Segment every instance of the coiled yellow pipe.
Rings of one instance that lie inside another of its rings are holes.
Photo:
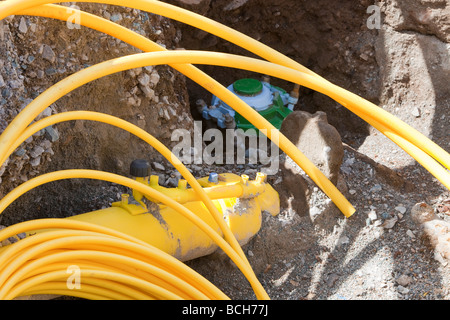
[[[16,234],[44,229],[47,231],[26,238],[5,248],[0,256],[0,299],[11,299],[33,288],[44,281],[53,281],[57,278],[35,278],[39,273],[39,267],[48,268],[45,273],[59,271],[57,279],[67,280],[68,274],[61,274],[61,265],[65,269],[72,264],[82,267],[87,265],[91,270],[108,271],[112,277],[107,276],[108,280],[116,279],[119,283],[130,280],[136,284],[129,286],[138,290],[132,295],[143,294],[155,297],[154,288],[159,296],[165,295],[164,298],[179,298],[171,293],[177,291],[184,296],[200,298],[217,299],[228,299],[225,295],[207,280],[181,262],[169,255],[139,240],[122,233],[101,226],[79,221],[60,219],[38,219],[17,224],[0,231],[0,239],[3,240]],[[82,278],[82,285],[91,283],[99,275],[85,274]],[[105,289],[116,291],[115,281],[105,287]],[[159,291],[152,282],[158,282],[157,286],[165,290]],[[107,261],[116,262],[116,267],[112,267]],[[100,265],[93,263],[89,263],[90,260],[99,261]],[[70,290],[80,294],[81,290]],[[133,265],[140,268],[128,268]],[[146,276],[142,276],[143,270]]]

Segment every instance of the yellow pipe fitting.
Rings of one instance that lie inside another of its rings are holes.
[[[260,184],[265,182],[267,178],[267,175],[265,173],[259,172],[258,172],[256,176],[256,182]]]
[[[181,261],[186,261],[210,254],[219,247],[209,236],[202,232],[188,219],[179,214],[173,209],[164,205],[159,205],[139,214],[130,214],[128,208],[129,204],[124,208],[121,202],[116,202],[112,207],[66,218],[96,224],[128,234],[149,244],[173,256]],[[257,198],[249,199],[240,199],[232,198],[228,199],[214,200],[213,202],[224,218],[240,245],[244,245],[261,229],[261,210],[260,203]],[[195,201],[183,204],[186,208],[193,212],[221,236],[224,236],[217,224],[201,201]],[[272,202],[277,200],[272,198]]]
[[[65,218],[97,225],[129,235],[169,254],[181,261],[191,260],[212,253],[219,247],[217,242],[204,232],[186,216],[179,214],[174,207],[168,206],[159,199],[157,206],[151,206],[146,210],[140,205],[129,203],[127,194],[123,194],[120,201],[112,203],[112,207]],[[262,212],[267,211],[274,215],[273,208],[279,208],[279,197],[259,182],[253,181],[243,189],[258,190],[258,192],[240,192],[238,188],[232,188],[239,176],[232,174],[225,174],[232,184],[228,186],[226,181],[222,181],[216,186],[206,188],[208,194],[213,194],[218,198],[212,202],[220,213],[240,245],[246,244],[261,228]],[[173,191],[179,198],[190,200],[182,205],[188,210],[192,212],[220,236],[224,236],[221,229],[202,202],[198,200],[190,190],[181,190],[177,188],[169,188],[157,187],[142,183],[144,179],[135,179],[133,194],[139,193],[147,195],[140,186],[155,189],[158,193],[165,188],[165,190],[160,193],[173,200]],[[242,198],[235,197],[223,198],[228,193],[219,191],[230,187],[237,195],[244,194]],[[36,233],[33,229],[27,235],[32,235]],[[246,193],[253,194],[245,197]],[[183,198],[182,193],[188,195]],[[80,171],[85,173],[90,171]],[[151,198],[155,198],[153,193]],[[266,188],[269,192],[265,193]]]
[[[128,205],[129,201],[129,195],[127,194],[122,194],[121,197],[121,205],[123,206]]]
[[[137,201],[145,210],[147,207],[143,201],[142,203],[142,199],[144,198],[144,195],[140,192],[137,190],[133,190],[132,194],[135,201]],[[147,179],[142,177],[136,177],[135,180],[141,183],[146,184],[147,184]]]
[[[182,190],[186,190],[187,188],[187,181],[183,179],[180,179],[178,183],[178,184],[177,188]]]
[[[242,174],[241,177],[242,184],[245,186],[248,186],[249,176],[245,174]]]
[[[149,180],[149,184],[151,187],[158,186],[159,186],[159,176],[157,175],[151,175]]]

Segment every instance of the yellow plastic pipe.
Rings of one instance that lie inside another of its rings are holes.
[[[66,282],[62,281],[49,281],[39,285],[37,284],[32,287],[32,289],[25,290],[17,296],[19,297],[24,296],[35,295],[50,294],[76,297],[91,300],[152,300],[152,297],[146,295],[146,298],[142,298],[141,296],[131,296],[123,294],[119,294],[112,290],[106,289],[103,287],[95,286],[88,284],[84,284],[82,291],[68,289]],[[113,283],[119,288],[130,288],[119,284],[118,282]]]
[[[89,223],[71,220],[59,219],[40,219],[17,224],[0,231],[0,240],[13,234],[35,230],[53,228],[55,229],[64,229],[60,231],[49,231],[32,236],[6,247],[0,256],[1,262],[0,266],[2,270],[0,286],[5,294],[12,286],[4,288],[4,281],[12,279],[8,276],[29,259],[47,259],[41,255],[46,252],[53,254],[57,248],[62,248],[84,250],[89,249],[100,250],[118,254],[116,258],[122,260],[119,255],[132,257],[138,254],[135,259],[163,268],[206,293],[211,297],[217,299],[226,299],[222,292],[194,271],[173,257],[139,240],[111,229]],[[95,260],[95,255],[83,255],[84,258]],[[45,264],[51,260],[43,260],[39,263]],[[98,261],[103,264],[103,258]],[[97,246],[104,243],[106,246]],[[14,253],[18,255],[15,259]]]
[[[27,127],[25,131],[15,141],[7,153],[5,153],[4,158],[8,157],[15,149],[18,146],[30,136],[46,127],[63,121],[78,120],[91,120],[106,123],[128,131],[145,141],[166,157],[181,172],[190,184],[192,186],[198,186],[201,192],[203,192],[209,200],[209,195],[213,195],[213,197],[223,197],[225,194],[216,194],[201,187],[197,181],[184,166],[181,162],[172,161],[176,158],[165,146],[160,143],[151,135],[139,127],[119,118],[106,114],[88,111],[75,111],[57,114],[40,120]],[[228,187],[233,190],[228,190],[235,196],[241,196],[245,191],[241,188],[236,188]],[[191,194],[185,201],[192,200],[200,200],[197,191],[195,194]],[[219,221],[225,221],[221,217]]]
[[[148,39],[134,32],[112,22],[108,20],[77,10],[73,13],[63,6],[44,5],[26,10],[20,14],[30,14],[66,20],[74,13],[80,15],[80,24],[114,36],[134,46],[146,51],[167,50]],[[414,146],[406,147],[407,142],[397,141],[399,139],[405,140],[398,135],[389,131],[385,125],[371,118],[370,115],[364,115],[348,106],[349,109],[390,138],[393,142],[400,146],[427,169],[431,173],[436,177],[449,189],[448,179],[443,177],[448,176],[448,172],[441,168],[440,165],[428,157],[424,154],[415,157],[414,154],[421,153],[416,147],[414,152],[410,150]],[[175,65],[174,68],[183,73],[188,75],[192,73],[201,75],[201,71],[190,65],[183,66]],[[340,101],[339,97],[335,97],[336,101]]]
[[[192,60],[200,64],[208,60],[208,64],[214,64],[226,66],[234,65],[236,61],[242,61],[242,69],[248,69],[245,63],[250,62],[256,63],[254,72],[262,69],[257,67],[259,63],[294,72],[301,76],[302,73],[266,62],[254,59],[225,54],[205,52],[177,51],[175,52],[155,52],[138,54],[106,61],[75,73],[48,89],[22,110],[0,136],[0,154],[6,152],[10,147],[12,143],[31,121],[49,105],[70,91],[88,82],[113,73],[137,67],[170,63],[185,63]],[[233,105],[238,112],[252,122],[256,127],[268,129],[267,136],[289,155],[334,202],[347,218],[354,213],[355,209],[340,192],[311,161],[272,125],[257,112],[223,86],[217,86],[213,83],[203,83],[198,83],[213,92],[229,105]],[[202,199],[207,206],[207,198]],[[178,161],[181,165],[178,159],[174,159],[170,162]]]
[[[69,19],[71,15],[76,14],[80,16],[80,23],[84,26],[106,33],[145,51],[165,51],[166,49],[146,38],[130,30],[103,18],[81,11],[72,9],[73,11],[69,10],[65,7],[53,5],[45,5],[28,9],[20,13],[21,14],[42,16],[64,20]],[[189,65],[182,66],[176,65],[172,67],[185,74],[189,75],[193,73],[201,75],[203,72],[193,66]],[[381,124],[377,127],[377,121],[370,118],[370,117],[362,115],[357,111],[353,111],[367,122],[381,131],[381,126],[386,129],[386,126]],[[339,97],[334,98],[339,102]],[[395,138],[390,138],[396,143]],[[387,132],[385,129],[381,132]],[[351,106],[347,107],[352,110]]]
[[[155,0],[135,0],[131,1],[119,0],[84,0],[78,2],[101,3],[128,7],[141,10],[173,19],[203,30],[215,35],[240,46],[268,60],[276,63],[289,65],[310,74],[316,74],[303,66],[271,48],[233,29],[203,16],[170,4]],[[7,0],[0,4],[0,20],[8,16],[27,9],[50,3],[56,3],[56,1],[40,0]]]
[[[181,300],[181,297],[165,289],[152,284],[140,279],[125,274],[117,273],[105,270],[85,269],[80,269],[80,277],[83,278],[95,277],[96,278],[113,280],[131,286],[135,286],[144,291],[156,296],[157,299],[168,300]],[[0,296],[0,299],[9,300],[18,296],[23,292],[34,286],[34,285],[49,281],[62,280],[67,280],[67,274],[66,270],[60,270],[58,271],[50,272],[27,279],[23,281],[5,294],[5,295]]]
[[[150,0],[136,0],[131,3],[126,2],[122,0],[108,0],[104,1],[98,0],[86,0],[80,2],[91,2],[118,5],[126,5],[130,7],[162,15],[175,20],[182,22],[211,33],[238,45],[270,61],[287,66],[314,76],[328,83],[329,82],[300,64],[269,47],[245,35],[205,17],[175,6],[158,1]],[[422,134],[382,109],[378,107],[371,116],[378,117],[382,120],[386,117],[385,125],[396,131],[401,135],[405,135],[406,139],[411,141],[436,159],[450,170],[450,155],[436,144],[430,140],[425,138]],[[31,7],[53,2],[54,1],[37,0],[31,1],[9,0],[9,5],[5,5],[4,11],[0,6],[0,14],[2,10],[6,13],[0,15],[0,20],[14,11],[14,7],[19,8],[19,11]],[[347,103],[343,103],[338,99],[337,101],[348,108]]]
[[[82,20],[84,25],[95,24],[97,17],[90,15],[86,16],[82,16]],[[46,16],[50,16],[49,11],[52,11],[53,8],[45,8],[39,7],[41,8],[41,12],[39,12],[39,8],[35,8],[38,12],[35,13],[41,15],[45,13],[46,13]],[[64,18],[67,19],[67,11],[68,10],[64,11],[66,14],[65,18],[63,15],[65,15],[60,10],[65,8],[59,8],[56,10],[59,10],[56,15],[64,19]],[[106,25],[108,31],[109,30],[115,30],[109,25],[112,22],[106,21],[105,20],[103,24],[97,24],[102,26]],[[142,40],[143,36],[137,35],[137,38],[142,38],[138,40]],[[128,30],[122,27],[118,28],[122,28],[122,30],[120,31]],[[154,42],[153,44],[150,44],[150,47],[155,46]],[[151,48],[148,49],[157,49],[153,47]],[[32,9],[28,11],[31,11],[35,9]],[[110,34],[114,34],[111,31]],[[127,37],[128,40],[131,37]],[[368,122],[370,123],[370,119]],[[84,13],[79,13],[82,14]],[[97,18],[100,19],[102,18]],[[147,48],[142,48],[145,49]]]
[[[95,179],[120,184],[139,191],[146,195],[159,201],[183,215],[194,223],[198,227],[214,240],[221,249],[228,254],[231,259],[243,273],[249,281],[259,299],[268,299],[269,297],[253,272],[249,264],[244,261],[230,246],[222,237],[206,223],[185,207],[159,192],[148,186],[126,177],[106,172],[91,170],[74,169],[72,170],[65,170],[48,173],[31,179],[14,189],[0,200],[0,213],[11,203],[20,196],[30,190],[36,187],[49,182],[58,180],[76,178]],[[4,276],[0,274],[0,279]]]
[[[2,230],[0,233],[0,239],[5,239],[12,235],[19,233],[42,229],[66,229],[60,234],[53,232],[47,232],[31,237],[2,249],[6,249],[0,256],[1,262],[0,269],[4,269],[11,261],[17,265],[19,259],[25,259],[20,255],[31,246],[34,251],[34,246],[49,240],[56,239],[67,236],[75,232],[71,230],[79,231],[74,235],[81,234],[86,235],[86,231],[101,235],[92,243],[87,243],[89,247],[83,247],[82,243],[74,243],[79,248],[92,248],[105,250],[137,258],[143,261],[147,261],[160,266],[177,273],[186,281],[204,290],[209,290],[219,298],[223,297],[223,293],[194,271],[171,256],[155,248],[148,244],[130,236],[111,229],[85,222],[61,219],[39,219],[17,224]],[[1,274],[1,283],[8,278],[8,274],[3,270]],[[98,245],[101,240],[109,246],[103,247]],[[43,250],[49,249],[47,244]],[[107,237],[111,239],[101,239]]]
[[[129,128],[133,128],[135,132],[141,132],[137,136],[150,143],[148,139],[149,135],[142,129],[124,120],[107,114],[91,111],[68,111],[43,118],[27,127],[25,131],[18,137],[2,159],[5,159],[11,155],[17,147],[21,145],[26,139],[45,128],[65,121],[80,120],[90,120],[110,124],[120,124],[120,128],[129,131]],[[229,198],[240,198],[245,197],[250,194],[253,195],[263,193],[266,188],[266,184],[252,184],[244,185],[240,183],[238,183],[223,186],[207,187],[202,188],[210,200]],[[201,199],[194,189],[183,190],[174,188],[169,189],[156,185],[150,185],[155,189],[170,196],[174,200],[181,204],[194,201],[200,201]]]
[[[50,104],[55,100],[51,91],[56,91],[55,88],[64,87],[63,82],[71,77],[75,78],[79,77],[83,79],[80,73],[91,71],[91,76],[94,72],[98,77],[106,69],[110,72],[124,69],[123,64],[127,65],[127,68],[151,64],[158,64],[160,60],[170,63],[193,61],[197,63],[202,63],[206,60],[210,64],[239,67],[247,70],[256,71],[264,69],[264,73],[287,79],[312,88],[329,95],[334,96],[333,88],[322,88],[320,82],[317,78],[309,76],[294,70],[251,58],[242,57],[225,54],[212,53],[206,52],[177,51],[175,52],[159,52],[139,54],[107,61],[79,72],[65,79],[42,94],[26,107],[15,119],[17,123],[13,123],[5,130],[4,135],[6,135],[11,126],[13,129],[20,130],[18,126],[24,123],[29,122],[29,118],[39,114],[45,105]],[[223,94],[217,95],[228,104],[234,105],[238,112],[249,118],[253,119],[253,124],[260,128],[266,124],[270,129],[269,125],[265,119],[253,118],[251,113],[259,115],[256,111],[252,109],[240,110],[239,104],[247,105],[238,98],[223,87],[218,87],[223,90]],[[321,185],[320,181],[316,183],[324,189],[324,184],[330,184],[335,188],[323,175],[322,173],[309,162],[298,161],[297,163],[303,163],[304,170],[311,176],[313,180],[325,179]],[[291,146],[287,153],[291,158],[298,159],[298,157],[292,157],[292,154],[305,158],[304,155],[283,136],[280,136],[280,146]],[[84,82],[77,79],[70,79],[70,85],[75,88]],[[19,118],[25,113],[24,117],[28,114],[32,114],[27,119],[23,120]],[[277,133],[277,130],[270,130],[267,132],[270,139],[273,132]],[[56,98],[62,93],[57,90]],[[48,101],[41,103],[40,98]],[[211,85],[200,83],[205,87]],[[306,164],[312,168],[305,169]],[[137,63],[141,59],[146,62]],[[319,179],[314,175],[312,173],[318,174]],[[244,114],[247,110],[250,116]],[[15,139],[6,139],[6,142],[10,141]],[[366,101],[361,99],[363,104]],[[345,100],[342,96],[340,100]],[[348,99],[354,96],[350,95]],[[370,102],[368,106],[370,111]],[[44,97],[47,95],[51,97]]]
[[[188,300],[207,300],[209,297],[192,285],[185,282],[181,279],[169,272],[155,266],[136,259],[110,252],[106,252],[92,249],[88,250],[79,249],[50,254],[46,256],[32,261],[21,268],[10,277],[3,286],[5,291],[9,290],[22,280],[41,273],[58,270],[62,266],[54,264],[57,262],[63,262],[64,269],[71,265],[77,265],[80,269],[84,269],[83,265],[78,262],[77,259],[91,261],[100,261],[103,263],[116,263],[141,272],[146,272],[153,277],[146,278],[140,277],[142,279],[171,291]],[[101,270],[109,269],[110,271],[126,273],[117,269],[105,265]],[[59,239],[63,238],[67,238],[67,235],[62,234]],[[81,238],[72,237],[71,240],[76,241]],[[136,273],[128,274],[136,277]],[[87,282],[83,279],[83,285]],[[127,291],[121,290],[123,294]],[[93,268],[90,264],[88,268]]]
[[[25,139],[44,128],[54,124],[58,122],[81,119],[99,121],[105,123],[111,124],[128,131],[142,139],[151,145],[152,145],[167,158],[170,160],[174,158],[169,150],[160,143],[156,143],[156,139],[140,128],[124,120],[105,114],[87,111],[76,111],[72,112],[68,112],[54,115],[40,120],[30,125],[14,143],[13,145],[5,156],[7,157],[14,149],[22,143]],[[0,202],[5,204],[1,206],[0,212],[16,199],[17,195],[12,198],[8,198],[14,194],[10,194],[3,198]],[[197,185],[199,184],[192,175],[191,179],[186,177],[192,186],[194,180]],[[183,164],[174,163],[175,167],[182,172],[184,171],[179,167]],[[225,252],[229,251],[222,247]]]
[[[283,143],[280,144],[281,149],[287,153],[317,184],[335,203],[345,216],[349,217],[356,211],[335,186],[324,176],[322,172],[318,169],[286,138],[282,135],[280,135]],[[253,117],[259,118],[262,124],[259,128],[268,128],[268,137],[276,143],[278,139],[278,131],[266,120],[241,100],[238,99],[239,103],[242,104],[241,111],[237,111],[249,120]],[[197,82],[206,80],[208,90],[220,97],[224,94],[231,96],[231,93],[211,78],[203,74],[196,73],[196,76],[201,78],[197,80],[191,75],[193,80]],[[25,120],[18,120],[17,117],[15,125],[19,131],[19,123],[30,123],[29,119]],[[7,129],[3,132],[5,136],[4,140],[9,139]],[[0,136],[0,155],[2,148],[2,141]],[[273,138],[271,130],[275,132],[277,137]],[[210,90],[217,86],[220,90]],[[289,147],[283,148],[286,143]],[[230,234],[226,234],[226,238],[228,238]],[[187,71],[192,73],[192,69]],[[35,118],[38,113],[32,117]],[[65,85],[60,82],[61,86]],[[290,152],[286,152],[287,148]],[[251,115],[247,116],[249,112]],[[211,210],[213,208],[207,207]],[[232,241],[230,238],[228,241]],[[154,50],[158,48],[153,48]]]
[[[141,271],[125,264],[129,256],[113,252],[114,253],[91,246],[85,248],[78,248],[74,250],[70,250],[71,253],[81,255],[83,259],[75,260],[68,260],[66,256],[61,254],[69,252],[67,249],[60,252],[54,253],[48,252],[27,263],[21,268],[16,270],[13,276],[16,277],[20,271],[22,278],[57,270],[67,270],[69,266],[75,265],[81,269],[85,269],[110,270],[115,272],[124,273],[140,278],[146,281],[154,283],[171,291],[185,299],[204,300],[208,300],[212,297],[184,281],[182,286],[192,287],[193,291],[185,292],[171,284],[150,274]],[[83,284],[88,283],[103,288],[109,288],[124,294],[134,299],[143,300],[151,300],[155,298],[134,288],[111,281],[103,279],[92,278],[87,281],[83,278]],[[117,262],[112,262],[111,258],[106,264],[88,254],[83,254],[82,250],[99,252],[101,254],[111,254],[117,256]],[[36,263],[40,265],[30,271],[29,265]],[[157,268],[153,263],[146,262],[149,266]],[[171,277],[177,277],[174,273],[169,273]]]

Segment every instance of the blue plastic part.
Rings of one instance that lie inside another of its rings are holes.
[[[209,182],[214,183],[218,183],[219,181],[219,175],[217,173],[213,172],[214,173],[210,173],[208,180]]]

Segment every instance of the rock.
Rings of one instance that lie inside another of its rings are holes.
[[[50,142],[56,142],[59,138],[59,134],[57,130],[51,126],[44,128],[45,136]]]
[[[150,79],[150,77],[147,73],[143,73],[138,76],[138,80],[141,85],[145,87],[149,85],[151,77]]]
[[[140,85],[140,88],[141,90],[147,98],[152,99],[154,96],[155,98],[155,91],[148,86]]]
[[[368,214],[368,218],[372,221],[374,221],[378,219],[376,212],[373,210],[371,210]]]
[[[322,213],[322,211],[319,207],[315,206],[311,208],[310,208],[309,212],[312,219],[313,221],[315,217]]]
[[[45,69],[45,74],[49,76],[54,75],[58,72],[57,71],[55,68],[50,67],[50,68]]]
[[[420,224],[422,224],[428,221],[430,221],[438,218],[434,211],[433,207],[432,207],[427,204],[423,202],[422,203],[418,203],[412,207],[411,212],[411,217],[415,223]]]
[[[408,229],[406,233],[411,239],[415,239],[415,237],[414,233],[410,230]]]
[[[336,241],[336,245],[339,246],[346,244],[350,243],[349,242],[349,238],[346,236],[342,236]]]
[[[45,117],[51,116],[52,112],[52,108],[50,107],[48,107],[37,116],[37,120],[38,120]]]
[[[329,288],[330,286],[330,288],[334,286],[337,281],[339,280],[339,276],[337,274],[333,273],[332,273],[328,275],[327,280],[327,284]]]
[[[26,33],[28,30],[27,24],[25,18],[23,17],[21,17],[19,25],[19,31],[22,33]]]
[[[330,180],[333,184],[337,185],[340,167],[343,161],[344,151],[340,136],[336,129],[328,123],[325,112],[317,112],[314,114],[302,111],[294,111],[285,118],[281,126],[280,131]],[[305,174],[301,168],[288,157],[280,167],[283,180],[276,188],[280,195],[280,203],[282,207],[290,207],[300,215],[307,215],[309,207],[307,197],[310,192],[307,180],[305,180]]]
[[[45,150],[46,150],[52,147],[52,143],[49,140],[45,139],[41,142],[40,146]]]
[[[381,215],[382,218],[386,220],[386,219],[390,219],[391,218],[391,214],[387,212],[383,212]]]
[[[409,293],[409,289],[406,288],[400,285],[397,287],[397,291],[402,294],[404,295],[405,294]]]
[[[40,165],[41,161],[41,157],[35,157],[37,158],[33,158],[30,162],[30,164],[32,167],[36,167]]]
[[[22,148],[18,149],[18,150],[14,152],[14,155],[18,157],[21,157],[25,155],[26,151],[24,148]]]
[[[203,15],[207,12],[210,6],[211,0],[175,0],[176,5],[187,9],[191,11],[196,12]]]
[[[302,151],[309,160],[324,173],[327,178],[336,185],[338,180],[339,172],[343,160],[344,150],[340,135],[336,129],[328,123],[326,113],[318,111],[314,115],[303,111],[294,111],[284,119],[280,130],[298,149]]]
[[[46,60],[47,60],[52,63],[54,63],[56,59],[56,56],[52,48],[48,45],[44,44],[42,50],[42,57]],[[47,74],[47,71],[46,72]]]
[[[382,186],[379,184],[377,184],[373,186],[370,190],[370,192],[376,193],[374,192],[380,192],[382,190]]]
[[[40,156],[45,150],[41,146],[37,146],[30,152],[30,156],[33,158],[36,158]]]
[[[120,13],[116,13],[112,15],[111,14],[110,20],[113,22],[120,22],[122,19],[122,15]]]
[[[384,222],[381,226],[382,227],[386,229],[390,229],[393,228],[398,220],[398,219],[396,216],[392,218],[385,221]]]
[[[434,209],[427,204],[422,202],[422,203],[415,204],[411,210],[411,214],[413,221],[420,225],[424,234],[429,240],[434,249],[434,255],[436,260],[445,265],[450,261],[450,222],[441,219],[434,213]]]
[[[400,277],[396,279],[396,281],[399,285],[403,287],[407,287],[412,281],[413,279],[410,277],[406,275],[401,275]]]
[[[394,208],[396,209],[395,210],[401,213],[402,214],[404,214],[405,213],[407,209],[403,206],[398,206]]]
[[[4,87],[6,84],[1,74],[0,75],[0,88]]]
[[[236,10],[240,8],[245,5],[248,1],[249,0],[233,0],[226,5],[223,10],[226,11],[231,11]]]
[[[167,183],[165,183],[167,187],[177,187],[178,185],[178,179],[175,177],[171,177],[165,182]]]
[[[153,167],[155,170],[164,171],[167,169],[161,164],[157,162],[153,162]]]
[[[160,76],[156,70],[155,70],[151,73],[150,78],[150,83],[151,83],[153,87],[157,85],[160,79]]]
[[[421,113],[420,114],[420,109],[416,107],[412,109],[411,114],[415,117],[420,117]]]

